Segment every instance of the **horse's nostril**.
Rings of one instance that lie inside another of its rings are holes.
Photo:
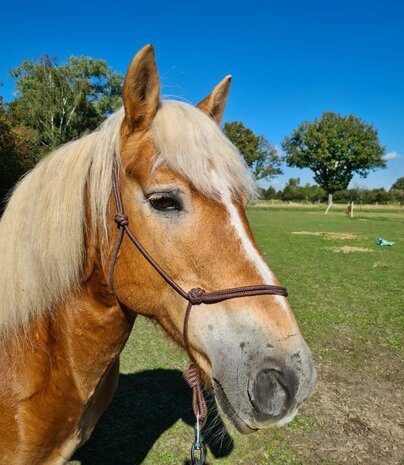
[[[249,390],[249,394],[251,402],[257,412],[262,415],[270,417],[276,417],[284,413],[287,409],[289,405],[290,394],[287,385],[281,372],[273,369],[263,369],[258,374],[254,382]]]

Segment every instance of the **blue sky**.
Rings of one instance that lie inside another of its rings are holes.
[[[210,1],[134,1],[108,2],[101,0],[59,2],[22,0],[18,2],[4,2],[1,8],[0,49],[0,93],[6,101],[12,99],[13,82],[7,75],[9,70],[26,58],[33,59],[46,52],[62,61],[71,55],[86,55],[107,60],[113,69],[124,73],[134,53],[146,43],[153,42],[162,83],[162,95],[180,97],[197,104],[226,74],[233,74],[232,90],[224,120],[241,120],[258,134],[262,134],[275,146],[303,120],[321,116],[323,111],[333,111],[345,114],[353,113],[378,127],[380,140],[389,155],[388,168],[369,175],[367,179],[354,178],[354,184],[372,188],[381,187],[389,188],[396,178],[404,174],[404,4],[401,0],[299,1]],[[271,183],[278,189],[290,177],[299,176],[303,182],[312,182],[310,171],[284,167],[284,174]]]

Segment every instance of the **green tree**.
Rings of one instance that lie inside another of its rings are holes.
[[[377,188],[379,189],[374,189],[369,192],[368,202],[372,203],[386,203],[390,200],[390,196],[388,192],[386,192],[384,188]]]
[[[230,140],[238,149],[245,159],[247,164],[252,171],[256,179],[269,179],[283,173],[280,168],[281,160],[277,153],[276,149],[262,136],[258,136],[249,128],[245,127],[242,122],[226,122],[223,129],[226,135]]]
[[[321,201],[325,199],[326,195],[323,189],[320,186],[307,184],[306,182],[305,186],[301,186],[300,189],[302,190],[304,199],[311,202],[316,202]]]
[[[304,199],[304,194],[300,185],[300,178],[289,178],[282,193],[282,200],[287,201],[303,201]]]
[[[404,203],[404,189],[390,189],[389,193],[391,201],[397,203],[401,205]]]
[[[38,158],[38,149],[35,134],[31,129],[21,126],[14,127],[10,118],[3,104],[2,97],[0,97],[0,212],[4,203],[4,199],[7,193],[24,173],[35,165]]]
[[[65,63],[58,65],[55,58],[44,55],[36,61],[26,60],[19,66],[13,69],[10,74],[16,79],[17,98],[9,104],[10,113],[15,124],[22,125],[33,129],[36,133],[39,144],[46,150],[53,149],[57,146],[96,128],[110,113],[119,107],[121,91],[122,75],[111,70],[105,61],[84,57],[71,56]]]
[[[404,190],[404,177],[400,177],[395,181],[391,187],[391,190]]]
[[[277,193],[274,187],[270,186],[267,189],[263,188],[259,188],[259,194],[261,199],[268,200],[277,199]]]
[[[332,202],[332,196],[336,191],[346,189],[354,174],[358,174],[362,177],[366,177],[369,172],[379,168],[384,168],[387,164],[382,158],[385,148],[379,144],[377,130],[370,124],[353,115],[345,116],[331,112],[325,112],[320,119],[316,119],[312,122],[306,121],[300,124],[289,137],[285,137],[282,143],[282,147],[286,154],[284,159],[289,167],[308,168],[314,172],[314,179],[327,193],[329,206]]]
[[[288,187],[295,188],[300,186],[300,178],[289,178],[287,182],[286,187]]]

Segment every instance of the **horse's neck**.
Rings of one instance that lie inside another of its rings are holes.
[[[132,328],[135,318],[133,314],[127,313],[119,307],[97,265],[80,291],[70,297],[61,309],[58,309],[56,321],[52,324],[53,330],[58,332],[59,343],[60,349],[68,359],[71,369],[72,376],[76,378],[75,383],[84,399],[92,393],[94,388],[109,366],[119,355],[125,344]]]
[[[26,335],[10,340],[0,358],[0,409],[2,421],[0,425],[0,462],[13,465],[40,464],[52,465],[64,463],[78,446],[87,439],[98,419],[109,403],[116,387],[118,372],[118,357],[131,331],[134,321],[134,315],[125,313],[117,304],[104,279],[100,266],[97,264],[90,269],[86,279],[79,290],[66,298],[64,303],[31,325]]]
[[[59,350],[64,351],[70,366],[70,371],[81,397],[85,400],[94,393],[94,388],[104,375],[113,362],[118,358],[128,338],[134,323],[135,315],[126,311],[119,306],[110,288],[102,266],[101,252],[92,232],[87,229],[86,240],[87,249],[83,283],[80,289],[69,297],[61,307],[56,310],[57,317],[52,324],[59,336]],[[91,223],[88,217],[87,224]]]
[[[75,390],[77,398],[85,402],[91,395],[108,368],[118,357],[126,342],[136,317],[119,307],[107,284],[97,259],[91,266],[87,266],[87,276],[81,287],[65,299],[64,303],[32,325],[27,335],[10,346],[9,356],[15,360],[21,359],[21,370],[18,375],[25,392],[23,396],[30,397],[50,381]]]

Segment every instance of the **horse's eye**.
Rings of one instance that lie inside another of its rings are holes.
[[[155,195],[150,196],[148,200],[153,208],[160,211],[173,211],[173,210],[177,211],[181,210],[181,206],[179,201],[171,196],[163,194]]]

